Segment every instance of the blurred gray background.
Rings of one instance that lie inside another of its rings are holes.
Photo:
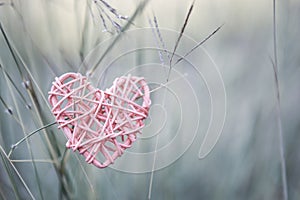
[[[219,26],[224,24],[220,30],[203,45],[211,59],[199,48],[188,58],[205,72],[205,66],[216,64],[224,83],[226,94],[226,115],[225,124],[220,138],[212,152],[202,160],[198,159],[199,150],[208,126],[210,116],[209,97],[202,80],[197,77],[187,62],[183,62],[176,69],[181,74],[187,73],[192,77],[188,81],[195,92],[201,112],[201,122],[194,120],[198,113],[190,113],[191,117],[184,117],[182,127],[193,127],[199,122],[195,137],[182,156],[165,167],[152,173],[127,173],[113,168],[99,169],[85,163],[83,158],[72,152],[67,153],[64,171],[57,172],[53,163],[59,162],[63,155],[66,140],[61,131],[55,125],[32,136],[29,141],[18,146],[10,158],[14,160],[40,159],[47,162],[12,162],[36,199],[59,199],[63,184],[72,199],[149,199],[149,187],[152,179],[151,199],[282,199],[283,194],[280,161],[280,146],[278,134],[276,88],[271,60],[273,59],[273,12],[272,1],[244,0],[204,0],[196,1],[185,31],[184,39],[179,44],[178,51],[182,55],[203,39]],[[80,71],[85,74],[90,68],[82,65],[83,60],[94,51],[93,59],[103,56],[103,49],[111,44],[113,34],[118,34],[116,29],[106,17],[107,29],[114,33],[103,32],[104,26],[99,13],[108,13],[110,17],[122,26],[126,24],[125,20],[116,19],[102,3],[95,4],[91,1],[77,0],[32,0],[27,2],[19,1],[0,1],[0,21],[17,58],[16,63],[2,33],[0,39],[0,59],[2,66],[0,76],[2,102],[0,108],[0,144],[3,149],[0,172],[0,192],[2,199],[14,199],[17,195],[23,199],[30,199],[30,195],[18,177],[5,155],[9,152],[11,146],[27,134],[53,121],[50,110],[43,98],[46,98],[54,77],[69,71]],[[300,141],[299,133],[300,115],[298,103],[300,99],[299,87],[300,83],[300,46],[297,38],[300,33],[300,2],[296,0],[276,1],[279,81],[283,143],[285,153],[287,181],[289,199],[300,199],[300,193]],[[160,28],[180,32],[191,2],[187,1],[165,1],[151,0],[134,20],[129,30],[151,26],[148,21],[156,16]],[[91,80],[96,85],[105,89],[116,76],[130,71],[131,64],[136,66],[154,62],[161,63],[157,51],[151,54],[144,51],[126,59],[106,70],[98,66]],[[155,39],[145,34],[128,34],[131,40],[117,41],[112,50],[104,59],[112,60],[119,55],[119,49],[134,48],[145,41],[156,47]],[[177,102],[171,99],[165,108],[168,123],[160,133],[167,134],[163,141],[164,145],[172,139],[181,113],[176,111]],[[129,0],[125,1],[106,1],[122,15],[132,16],[140,1]],[[172,52],[178,35],[161,32],[167,46]],[[170,86],[180,98],[189,95],[182,84],[187,80],[182,80],[178,85]],[[146,135],[157,128],[153,124],[156,118],[162,117],[161,111],[152,112],[152,126],[144,128]],[[135,73],[154,81],[161,72],[151,74],[151,71],[136,70]],[[151,139],[147,147],[140,147],[139,143],[132,151],[150,149],[154,150],[155,138]],[[50,135],[51,145],[57,154],[57,158],[50,156],[46,135]],[[33,85],[33,93],[22,87],[22,81],[30,80]],[[178,133],[183,139],[195,133],[183,128]],[[127,162],[123,159],[119,162],[129,166],[146,164],[135,162]],[[184,108],[188,106],[192,98],[180,99]],[[107,40],[102,50],[95,51],[95,46]],[[164,105],[153,92],[154,104]],[[221,80],[218,76],[207,77],[212,83]],[[6,106],[12,109],[13,115],[8,115]],[[27,103],[32,106],[31,111],[25,107]],[[172,146],[175,152],[180,142]],[[15,184],[18,192],[13,189]],[[39,102],[37,107],[33,102]]]

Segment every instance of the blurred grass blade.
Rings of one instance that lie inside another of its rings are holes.
[[[21,56],[10,43],[2,27],[1,23],[0,22],[0,27],[3,34],[11,52],[18,68],[19,72],[20,72],[24,82],[28,83],[26,86],[27,91],[33,103],[33,105],[36,111],[38,120],[39,120],[39,125],[42,126],[44,125],[44,117],[42,116],[41,107],[39,102],[37,98],[37,94],[36,94],[32,84],[31,85],[31,81],[33,82],[42,98],[50,110],[51,110],[50,106],[38,83],[37,82]],[[44,139],[46,140],[47,148],[49,151],[50,156],[55,160],[55,167],[59,166],[58,165],[57,160],[57,153],[53,148],[52,143],[56,143],[56,142],[55,138],[54,140],[49,139],[49,137],[54,138],[50,136],[45,132],[44,133]],[[29,76],[27,81],[25,81],[25,79],[21,69],[19,65],[17,65],[18,64],[17,59],[21,62],[22,66],[25,70]],[[11,88],[10,87],[11,93],[14,96]],[[23,125],[21,122],[21,126],[23,127]],[[27,149],[30,149],[29,145]],[[15,99],[14,102],[16,102],[17,101]],[[14,104],[17,105],[16,103]]]
[[[280,93],[278,75],[278,62],[277,45],[277,41],[276,12],[276,2],[277,1],[273,0],[273,45],[274,61],[273,63],[272,61],[275,80],[276,98],[277,102],[276,102],[277,122],[278,129],[279,145],[280,156],[281,170],[281,176],[282,182],[283,198],[284,200],[288,200],[288,194],[287,177],[285,155],[283,137],[282,127],[281,112],[280,97]]]
[[[10,156],[13,152],[14,149],[23,142],[33,135],[41,130],[42,130],[55,124],[56,124],[56,122],[52,122],[52,123],[46,125],[28,134],[16,143],[11,146],[11,149],[8,155],[9,158]]]
[[[117,10],[110,5],[105,1],[103,0],[98,0],[105,5],[109,10],[112,14],[114,14],[117,18],[125,20],[129,19],[128,18],[127,16],[123,16],[118,13]]]
[[[25,77],[23,77],[23,81],[27,83],[28,82],[26,89],[30,96],[32,100],[34,106],[37,112],[37,116],[41,127],[44,123],[44,117],[42,116],[41,107],[39,102],[37,98],[37,94],[35,92],[32,83],[31,85],[31,81],[33,82],[42,98],[50,110],[50,107],[46,98],[41,89],[39,85],[33,76],[31,72],[20,55],[18,51],[15,51],[15,48],[10,44],[8,39],[3,29],[1,23],[1,30],[3,34],[11,52],[15,60],[16,64],[18,64],[17,59],[17,57],[20,61],[23,67],[29,76],[28,80],[26,82],[24,78]],[[58,165],[57,160],[57,155],[51,144],[57,142],[48,138],[52,136],[50,136],[45,132],[45,138],[47,145],[46,145],[52,158],[56,161],[55,164]],[[23,76],[23,73],[22,72],[19,65],[18,66],[19,72],[22,73],[21,76]]]
[[[18,70],[22,78],[24,83],[28,82],[25,79],[24,73],[22,72],[21,67],[18,61],[17,62],[18,58],[20,62],[21,62],[22,66],[26,71],[34,83],[38,90],[41,96],[45,102],[49,109],[50,109],[50,107],[47,100],[38,84],[34,78],[32,74],[29,69],[20,55],[18,51],[15,51],[15,49],[11,44],[2,26],[1,21],[0,24],[0,29],[8,47],[11,53],[16,64]]]
[[[18,117],[20,121],[20,125],[22,129],[24,136],[25,134],[25,124],[22,117],[18,102],[17,102],[15,94],[11,85],[12,84],[8,84],[8,88],[12,97],[12,99],[16,109],[16,114]],[[37,183],[36,184],[38,188],[38,189],[41,199],[43,199],[42,191],[41,188],[41,184],[40,179],[38,174],[37,169],[35,162],[32,162],[32,165],[34,172],[35,177],[34,177]],[[27,141],[27,149],[29,153],[30,158],[33,160],[34,160],[34,158],[30,142],[30,141],[25,140]]]
[[[9,159],[5,156],[5,152],[3,151],[1,145],[0,147],[2,151],[0,153],[1,158],[4,165],[4,168],[1,169],[5,169],[7,173],[6,173],[8,176],[14,192],[15,196],[16,199],[20,199],[20,195],[18,189],[17,183],[15,182],[13,173],[10,166],[9,165]]]
[[[1,158],[4,164],[5,168],[5,169],[8,173],[10,180],[13,186],[14,191],[17,199],[24,199],[20,196],[19,191],[19,189],[22,189],[16,183],[14,179],[14,173],[15,173],[21,182],[27,192],[32,199],[36,199],[35,198],[27,185],[18,171],[14,165],[9,159],[2,147],[0,144],[0,152]]]
[[[76,156],[75,156],[79,164],[81,171],[82,171],[87,182],[91,191],[91,193],[94,199],[96,197],[94,188],[92,183],[90,179],[87,174],[87,173],[82,164],[80,161],[79,156],[77,153]]]
[[[160,45],[158,37],[160,37],[156,35],[154,26],[153,25],[151,19],[147,20],[149,21],[150,27],[152,27],[152,31],[154,38],[157,48],[160,48]],[[162,51],[158,50],[158,55],[162,65],[164,64],[164,60],[163,56]]]
[[[202,45],[209,39],[214,35],[221,29],[224,24],[220,25],[222,26],[217,27],[214,31],[201,41],[197,44],[189,51],[182,57],[180,58],[175,62],[174,66],[184,59],[189,55],[195,50]]]
[[[161,33],[159,29],[158,21],[155,15],[154,15],[153,19],[155,27],[157,34],[158,37],[162,47],[168,58],[170,60],[171,58],[168,51],[167,50],[166,44],[165,43],[162,37]]]
[[[31,105],[28,103],[27,103],[26,99],[19,89],[18,88],[15,83],[12,79],[11,77],[0,63],[0,67],[2,70],[4,74],[8,79],[13,86],[14,87],[21,98],[22,101],[26,108],[31,109]]]
[[[9,107],[6,102],[5,102],[1,96],[0,95],[0,100],[4,107],[5,107],[6,111],[8,114],[13,115],[13,112],[11,108],[9,108]]]
[[[97,63],[89,70],[87,74],[88,76],[92,75],[106,55],[109,53],[118,41],[120,38],[122,34],[122,32],[126,31],[132,23],[132,22],[142,11],[145,7],[149,1],[150,0],[143,0],[136,9],[134,13],[127,23],[125,24],[121,30],[121,33],[117,34],[117,35],[113,41],[107,48],[100,58],[99,59]]]
[[[162,48],[163,49],[163,53],[165,53],[169,61],[171,58],[169,52],[168,53],[167,48],[160,31],[159,28],[158,21],[155,15],[153,17],[154,26],[149,18],[149,23],[153,30],[153,32],[152,30],[155,39],[156,45],[158,48]],[[164,60],[163,56],[162,51],[158,50],[160,60],[163,65],[165,63]]]
[[[167,81],[168,81],[172,66],[172,61],[179,44],[180,41],[182,37],[189,20],[190,17],[194,6],[195,0],[194,0],[191,5],[189,9],[183,25],[182,27],[179,35],[176,42],[169,62],[170,66],[169,72],[168,74]]]
[[[14,61],[21,76],[24,81],[24,76],[19,64],[19,61],[18,63],[17,58],[13,49],[8,38],[6,33],[3,28],[1,21],[0,24],[0,29],[4,39],[10,51]]]

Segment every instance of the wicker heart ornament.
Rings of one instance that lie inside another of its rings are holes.
[[[114,162],[116,158],[122,155],[126,149],[131,147],[133,143],[137,138],[137,133],[140,133],[144,125],[144,121],[147,117],[151,102],[149,88],[144,78],[132,76],[123,76],[115,79],[112,86],[104,91],[93,87],[87,80],[87,78],[78,73],[67,73],[54,80],[49,95],[49,101],[52,107],[52,112],[59,126],[63,131],[67,138],[66,147],[75,151],[77,150],[86,158],[86,162],[91,163],[100,168],[106,167]]]

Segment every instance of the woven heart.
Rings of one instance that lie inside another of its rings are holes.
[[[112,86],[105,91],[94,88],[87,80],[87,78],[78,73],[67,73],[55,79],[49,93],[49,101],[52,106],[52,111],[60,128],[62,129],[68,140],[65,147],[77,150],[86,158],[86,162],[91,163],[100,168],[106,167],[114,162],[116,158],[122,155],[127,148],[131,147],[144,125],[144,119],[147,118],[150,105],[151,104],[149,88],[144,78],[131,76],[124,76],[116,78]]]

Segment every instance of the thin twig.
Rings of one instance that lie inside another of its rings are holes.
[[[105,57],[112,49],[120,38],[123,32],[127,30],[132,23],[132,22],[141,12],[145,7],[149,1],[147,0],[143,0],[139,5],[132,16],[126,24],[122,27],[121,32],[121,33],[118,34],[112,42],[107,48],[100,58],[99,59],[97,63],[88,71],[87,76],[91,76],[102,61]]]
[[[194,0],[189,9],[183,25],[181,29],[179,37],[178,37],[173,50],[170,60],[170,66],[167,78],[167,82],[169,79],[170,74],[172,67],[172,61],[179,44],[180,41],[182,37],[188,22],[193,9],[195,0]]]
[[[184,59],[189,55],[195,50],[202,45],[209,39],[214,35],[221,29],[224,24],[222,24],[222,25],[218,27],[211,33],[205,38],[197,44],[188,52],[182,57],[177,60],[174,64],[173,66],[174,66]]]
[[[25,141],[30,137],[41,130],[42,130],[55,124],[56,124],[56,122],[52,122],[52,123],[46,125],[30,133],[24,137],[16,143],[12,145],[11,144],[11,149],[9,153],[8,152],[8,156],[9,158],[15,148],[23,142]]]

